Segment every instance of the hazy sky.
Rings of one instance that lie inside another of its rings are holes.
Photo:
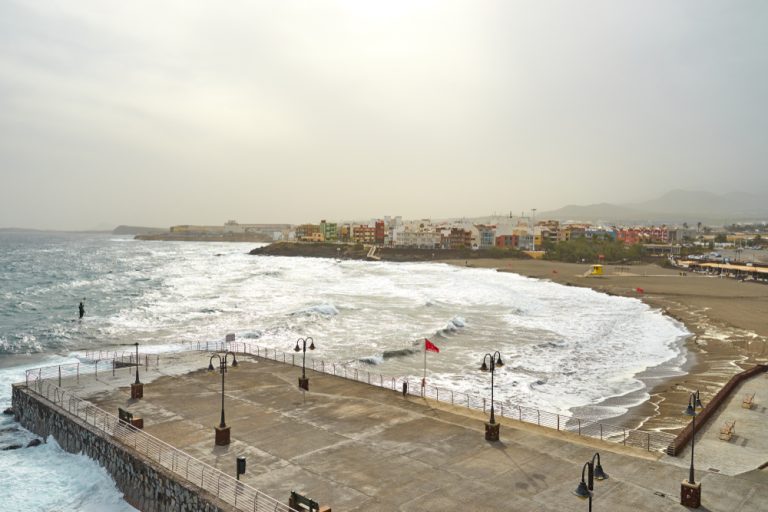
[[[554,209],[569,203],[617,202],[650,199],[674,188],[768,193],[768,1],[616,1],[420,1],[416,0],[346,1],[72,1],[0,0],[0,227],[79,229],[129,224],[159,226],[188,223],[220,224],[231,218],[244,222],[298,222],[402,215],[407,218],[484,215],[494,212]]]

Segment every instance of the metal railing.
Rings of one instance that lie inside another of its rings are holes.
[[[68,376],[75,375],[79,376],[80,364],[73,364],[28,370],[26,376],[27,389],[39,395],[62,409],[84,421],[98,432],[111,437],[122,445],[130,447],[143,456],[159,464],[172,473],[196,485],[239,510],[257,512],[296,512],[292,508],[254,488],[247,485],[211,466],[138,429],[82,399],[53,382],[62,372]],[[94,369],[98,371],[98,361]]]
[[[665,432],[643,431],[546,411],[536,408],[513,404],[507,401],[494,400],[494,409],[497,416],[558,430],[570,432],[578,435],[645,449],[649,451],[666,451],[669,445],[675,440],[676,436]],[[431,399],[443,403],[487,412],[490,408],[490,400],[473,393],[461,392],[429,385],[421,387],[421,379],[410,377],[390,377],[351,367],[349,363],[335,363],[308,357],[307,368],[319,373],[323,373],[395,391],[402,392],[402,384],[406,382],[408,395]],[[301,359],[297,359],[294,353],[287,354],[276,349],[267,348],[246,342],[208,342],[197,344],[197,350],[225,350],[252,355],[295,366],[301,366]]]

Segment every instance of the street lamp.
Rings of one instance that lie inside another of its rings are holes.
[[[592,512],[592,498],[594,487],[594,480],[604,480],[608,478],[601,465],[599,453],[595,453],[590,461],[586,462],[582,469],[581,480],[577,488],[573,493],[580,498],[589,500],[589,512]],[[587,479],[585,482],[585,470],[587,470]]]
[[[688,507],[697,508],[700,506],[701,491],[701,484],[695,482],[694,465],[695,423],[695,419],[697,415],[697,408],[704,408],[700,399],[700,395],[698,390],[690,394],[688,404],[684,414],[692,417],[691,430],[691,460],[688,481],[684,480],[681,485],[681,504]]]
[[[136,375],[135,384],[140,384],[139,375],[139,369],[140,365],[139,358],[139,354],[138,350],[139,344],[138,342],[134,343],[134,344],[136,348]]]
[[[228,356],[232,354],[233,358],[231,366],[234,368],[238,366],[235,353],[227,351],[223,357],[218,354],[211,355],[209,361],[208,371],[213,372],[215,368],[212,362],[214,357],[218,359],[219,363],[219,371],[221,375],[221,413],[219,426],[215,428],[215,445],[228,445],[230,442],[230,428],[225,423],[224,398],[224,391],[225,373],[227,372]]]
[[[299,338],[296,343],[294,350],[296,352],[303,351],[302,366],[302,375],[299,379],[299,388],[308,391],[308,379],[305,374],[305,367],[306,357],[307,343],[308,339],[310,343],[309,348],[311,350],[315,350],[313,339],[314,338],[309,337],[305,338]],[[301,341],[302,346],[298,345]]]
[[[139,376],[139,369],[140,365],[139,358],[139,351],[138,353],[139,342],[134,343],[136,350],[136,375],[135,382],[131,384],[131,399],[139,399],[143,398],[143,385],[140,381]]]
[[[490,371],[491,375],[491,398],[490,417],[489,422],[485,424],[485,439],[489,441],[499,441],[499,435],[500,425],[495,422],[494,405],[494,375],[496,367],[502,367],[504,364],[498,351],[493,354],[488,353],[483,357],[481,371]],[[486,365],[486,360],[490,359],[490,366]]]

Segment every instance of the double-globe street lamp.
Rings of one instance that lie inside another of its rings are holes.
[[[594,489],[594,480],[604,480],[608,478],[601,465],[599,453],[595,453],[590,461],[586,462],[582,469],[581,480],[577,488],[573,493],[580,498],[589,500],[589,512],[592,512],[592,492]],[[585,482],[585,469],[587,472],[587,479]]]
[[[140,381],[139,376],[139,369],[140,365],[139,356],[139,342],[134,343],[136,350],[136,373],[135,382],[131,384],[131,399],[139,399],[143,398],[143,385]]]
[[[299,388],[308,391],[308,379],[306,376],[305,372],[306,352],[308,347],[311,350],[315,350],[315,346],[313,340],[314,339],[310,337],[305,338],[299,338],[296,343],[294,350],[296,352],[303,351],[302,366],[302,374],[299,380]],[[307,341],[311,342],[307,348]]]
[[[504,364],[498,351],[497,351],[492,354],[488,353],[483,357],[482,365],[480,369],[482,371],[490,371],[491,375],[491,398],[490,417],[489,422],[485,424],[485,439],[489,441],[499,441],[499,435],[500,425],[495,422],[494,405],[494,375],[496,367],[502,367]],[[490,365],[485,364],[487,360],[490,360]]]
[[[231,366],[234,368],[238,366],[236,356],[233,352],[229,351],[222,356],[218,354],[211,355],[209,361],[208,371],[213,372],[215,368],[212,362],[215,357],[219,362],[219,371],[221,375],[221,413],[219,426],[215,428],[215,444],[221,446],[230,444],[230,429],[225,422],[224,397],[224,393],[225,375],[227,371],[228,356],[232,355],[232,361]]]
[[[701,501],[701,484],[695,482],[694,467],[694,446],[696,432],[695,427],[695,419],[697,415],[697,408],[703,409],[703,405],[700,399],[700,395],[698,390],[690,394],[688,404],[684,414],[692,417],[691,430],[691,460],[688,480],[684,480],[681,484],[681,504],[687,507],[694,508],[699,508]]]

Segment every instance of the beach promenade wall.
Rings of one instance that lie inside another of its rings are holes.
[[[155,464],[128,446],[117,443],[85,421],[52,404],[22,385],[14,384],[12,391],[12,400],[15,417],[24,427],[38,435],[47,438],[50,434],[64,450],[73,453],[83,453],[100,464],[110,473],[127,502],[142,511],[149,512],[182,511],[227,512],[233,509],[202,489],[176,479],[163,468]]]
[[[696,417],[696,432],[700,431],[711,417],[717,412],[720,407],[742,383],[761,373],[768,371],[768,365],[758,364],[751,368],[733,376],[725,386],[718,391],[712,399]],[[667,454],[675,456],[681,452],[685,446],[689,444],[693,434],[691,422],[681,431],[667,449]]]

